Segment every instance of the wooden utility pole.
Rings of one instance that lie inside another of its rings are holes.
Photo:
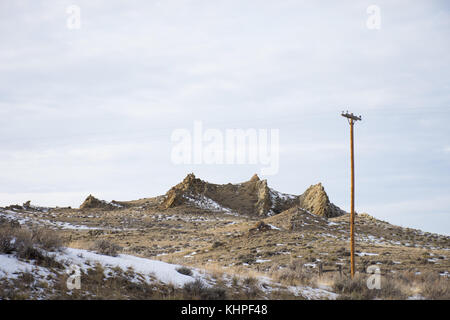
[[[351,277],[353,280],[355,270],[355,266],[354,247],[355,246],[354,239],[354,221],[355,217],[354,202],[354,153],[353,130],[353,126],[355,121],[361,120],[361,115],[359,117],[347,112],[342,112],[342,116],[347,118],[350,125],[350,142],[351,164],[351,202],[350,225],[350,238],[351,260]]]

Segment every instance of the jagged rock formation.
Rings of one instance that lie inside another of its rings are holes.
[[[185,177],[183,181],[170,189],[166,194],[165,198],[162,203],[162,206],[167,209],[168,208],[177,206],[182,204],[186,202],[186,197],[193,196],[198,194],[202,194],[206,192],[207,187],[205,182],[199,179],[198,180],[192,172]]]
[[[292,206],[295,199],[291,196],[278,193],[268,187],[266,180],[261,180],[256,174],[248,181],[238,184],[226,184],[222,185],[209,183],[197,178],[191,173],[179,184],[169,190],[161,204],[163,208],[168,208],[177,206],[183,204],[190,203],[202,208],[214,210],[231,211],[241,214],[256,215],[264,216],[280,212],[284,209]]]
[[[268,213],[270,211],[271,207],[272,204],[270,195],[270,191],[267,184],[267,180],[259,180],[259,177],[256,176],[256,179],[253,180],[253,178],[249,181],[250,183],[254,182],[257,196],[257,201],[255,205],[256,212],[260,215],[264,215]]]
[[[310,186],[299,198],[299,207],[309,211],[314,214],[327,218],[336,217],[346,213],[346,212],[342,210],[330,202],[328,196],[325,191],[321,183]]]
[[[91,195],[90,194],[80,206],[80,209],[101,209],[112,210],[121,207],[119,204],[115,203],[115,201],[109,202],[103,201],[105,200],[100,200]]]
[[[162,208],[166,209],[185,204],[190,204],[207,210],[233,212],[246,215],[268,216],[277,214],[295,206],[298,206],[320,216],[327,217],[334,217],[342,214],[344,212],[330,202],[321,184],[310,187],[305,193],[299,196],[284,194],[274,190],[268,187],[267,180],[261,180],[255,173],[249,181],[237,184],[230,183],[221,185],[209,183],[197,178],[193,173],[187,175],[183,181],[169,190],[166,194],[161,204]]]
[[[118,202],[114,201],[108,202],[101,200],[89,195],[79,209],[99,209],[108,210],[138,206],[142,208],[150,206],[161,209],[167,209],[187,205],[209,211],[224,212],[235,214],[265,217],[275,215],[294,207],[303,209],[313,214],[326,218],[336,217],[346,213],[329,201],[328,197],[321,183],[310,186],[301,196],[281,193],[269,187],[266,179],[262,180],[255,174],[248,181],[236,184],[215,184],[207,182],[195,177],[194,173],[190,173],[178,184],[173,187],[163,196],[132,201]]]

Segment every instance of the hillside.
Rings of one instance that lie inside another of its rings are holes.
[[[39,229],[54,232],[60,237],[64,250],[50,253],[58,261],[64,261],[77,250],[84,257],[100,263],[104,279],[98,283],[109,281],[106,275],[116,266],[126,270],[135,257],[143,258],[142,263],[148,266],[156,266],[156,260],[164,261],[168,271],[185,265],[194,275],[183,279],[200,279],[208,287],[222,286],[227,298],[309,298],[313,299],[334,298],[450,298],[449,281],[450,262],[449,257],[450,237],[392,225],[366,214],[356,215],[356,261],[358,278],[363,282],[367,266],[374,265],[379,267],[385,280],[399,287],[397,291],[362,292],[357,296],[349,296],[345,290],[349,269],[349,215],[330,202],[322,184],[315,184],[299,195],[284,194],[270,188],[265,181],[255,175],[248,181],[236,184],[212,184],[190,175],[162,196],[129,201],[104,201],[90,195],[78,209],[37,207],[29,203],[0,208],[0,225],[18,228],[20,234]],[[23,271],[22,265],[32,266],[45,260],[20,258],[20,254],[11,249],[0,253],[0,276],[12,286],[18,278],[10,272],[12,265]],[[148,279],[149,269],[138,271],[139,265],[133,265],[134,271],[140,274],[123,279],[122,274],[117,281],[133,281],[136,277],[144,287],[151,286],[159,288],[153,296],[166,297],[168,284],[160,279],[162,274],[157,272],[154,278]],[[94,248],[99,242],[118,251],[119,256],[111,259],[96,255]],[[42,275],[54,272],[39,267],[33,277],[42,282]],[[136,292],[119,292],[116,297],[135,297]],[[186,298],[186,292],[179,286],[177,298]],[[51,277],[62,278],[64,266],[59,265],[61,269]],[[86,269],[84,277],[90,283],[92,274]],[[67,298],[67,293],[59,286],[56,292]],[[92,297],[89,292],[84,292],[82,297]],[[253,293],[249,294],[249,283],[252,283]],[[76,260],[82,266],[89,262]]]

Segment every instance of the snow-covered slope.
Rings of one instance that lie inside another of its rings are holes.
[[[171,283],[176,286],[182,286],[186,283],[191,282],[196,278],[202,278],[202,274],[196,270],[192,270],[194,275],[189,276],[179,273],[176,269],[180,267],[179,265],[171,264],[165,262],[138,257],[130,255],[121,254],[116,257],[98,254],[94,252],[82,249],[66,248],[63,254],[57,257],[57,260],[66,262],[66,263],[78,265],[82,270],[86,270],[92,268],[93,264],[98,263],[104,268],[106,272],[114,268],[118,267],[124,270],[131,268],[138,274],[142,275],[147,282],[151,282],[155,278],[160,281],[167,284]]]
[[[176,288],[180,288],[199,279],[207,287],[213,287],[219,279],[215,279],[207,272],[202,270],[190,268],[191,275],[183,274],[176,270],[182,266],[159,261],[123,254],[114,257],[100,254],[88,250],[71,248],[65,248],[60,251],[47,253],[63,266],[63,268],[48,268],[36,265],[36,261],[25,261],[18,258],[13,254],[0,254],[0,280],[12,281],[10,280],[22,281],[23,274],[31,274],[34,283],[47,283],[46,288],[53,288],[64,273],[71,274],[75,269],[87,274],[91,270],[100,266],[105,278],[115,275],[119,267],[123,271],[133,270],[132,275],[128,280],[138,284],[144,282],[150,284],[172,285]],[[297,286],[281,287],[271,279],[266,277],[257,277],[256,286],[268,296],[273,290],[286,290],[295,296],[301,296],[307,299],[335,299],[337,295],[327,290],[313,288],[305,286]],[[52,290],[48,291],[39,288],[28,297],[35,299],[47,299]],[[232,288],[232,279],[230,275],[224,274],[221,280],[227,288]],[[72,289],[67,289],[69,296]]]

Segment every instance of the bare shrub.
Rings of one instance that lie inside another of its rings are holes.
[[[118,252],[122,250],[122,249],[123,248],[118,245],[107,240],[102,239],[95,242],[94,246],[91,248],[94,250],[98,253],[100,254],[112,256],[114,257],[118,255]]]
[[[367,275],[361,274],[355,274],[354,279],[346,277],[336,279],[333,285],[333,288],[336,293],[340,294],[339,299],[350,300],[362,300],[385,299],[387,300],[392,299],[405,299],[406,296],[402,289],[403,285],[401,282],[391,277],[386,275],[382,277],[380,289],[369,289],[367,285]]]
[[[13,220],[9,220],[5,218],[1,217],[0,218],[0,228],[4,227],[19,228],[20,228],[20,223],[17,221]]]
[[[15,227],[9,224],[3,224],[0,228],[0,252],[9,254],[15,251],[22,251],[28,247],[33,245],[30,232],[26,230],[19,227]]]
[[[421,281],[420,287],[421,287],[420,293],[427,299],[438,300],[450,300],[450,279],[441,276],[436,272],[424,272],[418,277]]]
[[[314,274],[307,271],[303,266],[303,262],[298,259],[290,262],[287,266],[287,268],[280,269],[279,266],[273,266],[271,270],[272,276],[279,282],[288,285],[309,285],[313,282],[314,278]]]
[[[177,269],[175,270],[181,274],[189,276],[192,276],[193,274],[192,270],[184,266],[183,266],[176,268]]]
[[[37,259],[41,256],[39,251],[34,247],[32,239],[31,234],[28,230],[20,229],[10,229],[10,233],[11,239],[10,244],[13,246],[12,251],[16,252],[17,257],[24,259],[33,260]]]
[[[278,282],[289,285],[296,285],[297,281],[297,275],[292,270],[286,269],[282,269],[275,274],[275,278]]]
[[[243,294],[245,299],[254,299],[258,297],[260,295],[261,291],[258,287],[258,283],[259,283],[257,279],[253,277],[246,277],[242,282],[242,283],[244,287],[242,291],[242,295]]]
[[[345,300],[370,300],[375,298],[376,294],[375,290],[368,290],[366,282],[366,278],[358,274],[353,279],[346,277],[341,278],[336,280],[333,285],[333,288],[336,293],[340,294],[339,298]]]
[[[445,281],[446,280],[442,281],[438,281],[431,283],[427,283],[429,282],[424,283],[423,288],[421,291],[422,295],[427,299],[438,300],[450,300],[450,285],[447,280]]]
[[[224,245],[224,243],[219,241],[215,241],[212,245],[212,248],[216,248],[220,247]]]
[[[242,281],[243,285],[248,286],[253,286],[257,285],[258,281],[256,278],[252,277],[247,277]]]
[[[199,298],[206,287],[204,283],[199,279],[196,279],[195,281],[187,283],[183,286],[183,289],[187,296],[189,296],[191,299],[196,297]]]
[[[12,231],[10,227],[6,226],[2,226],[1,228],[0,226],[0,253],[4,253],[9,254],[13,252],[14,250],[14,236]]]
[[[25,284],[30,284],[34,282],[35,281],[34,276],[31,272],[23,272],[19,275],[18,279]]]
[[[227,298],[226,292],[225,288],[223,288],[219,286],[216,286],[212,288],[209,288],[205,295],[202,297],[206,300],[223,300]]]
[[[32,232],[32,238],[33,242],[34,242],[44,249],[50,251],[57,251],[61,250],[62,245],[62,241],[61,239],[55,231],[47,229],[41,228],[37,228],[39,229],[34,229]]]
[[[252,254],[242,254],[237,258],[242,262],[240,263],[251,264],[255,263],[256,259],[255,258]]]
[[[195,280],[195,281],[187,283],[183,286],[183,297],[186,299],[190,299],[213,300],[222,300],[226,299],[226,291],[224,288],[217,286],[213,287],[209,287],[204,284],[200,279]]]
[[[0,253],[10,254],[14,253],[16,257],[27,260],[34,260],[36,264],[43,267],[62,268],[62,265],[54,259],[54,257],[49,255],[46,251],[39,248],[39,242],[34,240],[31,232],[25,229],[7,225],[0,227]]]

